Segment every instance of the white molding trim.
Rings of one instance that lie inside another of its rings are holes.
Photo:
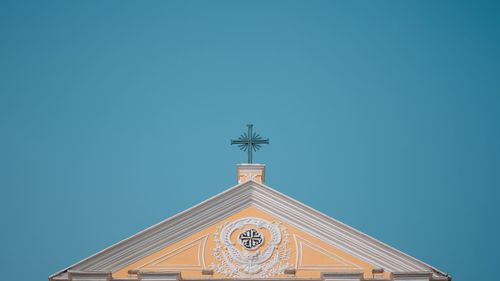
[[[357,272],[352,272],[348,273],[344,272],[322,272],[321,277],[322,281],[359,281],[363,280],[363,274],[362,270]]]
[[[50,276],[50,280],[57,280],[53,278],[70,269],[82,271],[114,271],[176,242],[234,214],[250,206],[254,206],[297,228],[318,238],[376,267],[383,268],[391,272],[435,272],[434,277],[447,276],[445,273],[391,247],[328,216],[285,195],[271,188],[253,181],[248,181],[231,188],[163,221],[144,230]]]
[[[358,271],[363,269],[363,268],[341,257],[336,254],[329,251],[316,244],[311,242],[304,238],[294,233],[293,236],[295,241],[296,251],[296,263],[295,268],[298,270],[313,270],[318,271],[322,270],[324,271],[329,270],[342,271],[351,270]],[[303,264],[302,258],[303,256],[303,245],[307,246],[311,249],[318,252],[323,255],[333,260],[335,260],[339,263],[338,265],[316,264]]]
[[[74,271],[70,270],[69,272],[68,270],[68,279],[72,281],[108,281],[112,280],[112,276],[111,272],[107,272],[87,271]]]
[[[176,281],[181,280],[181,276],[179,272],[167,272],[169,271],[161,272],[155,272],[139,271],[138,274],[138,280],[143,281]]]
[[[155,259],[137,267],[137,269],[144,270],[166,270],[170,269],[177,270],[200,270],[206,268],[205,261],[205,250],[206,242],[208,238],[209,234],[203,236],[195,239],[180,246],[173,250],[166,253]],[[166,260],[193,247],[198,247],[197,252],[198,264],[176,264],[165,266],[158,265]]]
[[[423,281],[428,281],[433,280],[432,277],[432,272],[427,272],[423,271],[425,272],[393,272],[391,275],[391,279],[395,281]]]

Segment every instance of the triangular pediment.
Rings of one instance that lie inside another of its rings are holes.
[[[258,218],[270,223],[284,226],[287,234],[280,233],[281,237],[287,237],[289,249],[278,253],[283,257],[288,254],[286,261],[279,268],[271,266],[274,272],[268,276],[289,277],[319,277],[322,272],[363,272],[368,278],[373,268],[384,268],[385,279],[392,273],[433,272],[435,280],[440,280],[441,273],[434,268],[378,241],[279,192],[259,183],[248,181],[232,188],[102,251],[74,265],[51,276],[52,280],[66,280],[69,271],[84,272],[111,272],[115,278],[130,277],[138,271],[172,271],[184,273],[184,276],[198,277],[202,274],[212,274],[216,277],[235,277],[234,274],[223,274],[227,268],[217,268],[217,255],[222,259],[220,250],[217,254],[217,240],[223,226],[245,218]],[[263,251],[265,243],[270,243],[271,231],[277,233],[274,227],[257,228],[257,234],[247,229],[245,235],[235,231],[230,235],[242,234],[245,238],[258,239],[259,233],[263,235],[263,246],[257,246]],[[241,261],[240,254],[248,258],[254,253],[252,249],[245,251],[238,245],[240,253],[230,257]],[[257,269],[244,263],[250,273]],[[288,270],[294,275],[284,275],[284,268]],[[282,244],[277,244],[272,247],[280,248]],[[275,258],[275,251],[268,258]],[[261,227],[265,224],[253,221]],[[229,238],[235,243],[235,236]],[[222,248],[229,247],[225,243]],[[254,275],[241,276],[247,278]]]
[[[272,278],[291,277],[285,273],[285,269],[296,269],[294,277],[319,278],[324,271],[349,271],[370,273],[373,266],[321,240],[314,236],[287,223],[255,206],[250,206],[244,209],[152,254],[113,272],[113,276],[123,278],[129,276],[129,272],[146,271],[153,272],[172,271],[181,272],[182,278],[202,278],[204,270],[210,273],[209,277],[216,278],[240,278],[244,277],[259,278],[274,277]]]

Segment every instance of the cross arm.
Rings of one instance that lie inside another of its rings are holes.
[[[269,139],[265,139],[261,140],[252,140],[252,143],[257,144],[269,144]]]
[[[247,140],[231,140],[231,144],[247,144],[250,142]]]

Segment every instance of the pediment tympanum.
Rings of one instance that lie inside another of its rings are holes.
[[[125,266],[112,273],[114,278],[128,277],[138,271],[159,272],[169,271],[180,272],[183,278],[200,278],[204,277],[223,278],[249,278],[292,277],[319,278],[322,272],[363,272],[366,277],[371,276],[373,266],[315,237],[306,231],[297,228],[278,219],[256,207],[251,206],[215,223],[210,226],[139,260]]]

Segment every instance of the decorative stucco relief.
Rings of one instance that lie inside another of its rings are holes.
[[[263,219],[255,217],[247,217],[225,223],[217,227],[217,231],[214,234],[214,240],[215,246],[211,253],[217,262],[210,264],[209,268],[219,273],[232,277],[242,277],[263,278],[283,273],[285,269],[292,266],[288,263],[290,254],[289,243],[289,235],[286,229],[282,224],[274,222],[269,222]]]

